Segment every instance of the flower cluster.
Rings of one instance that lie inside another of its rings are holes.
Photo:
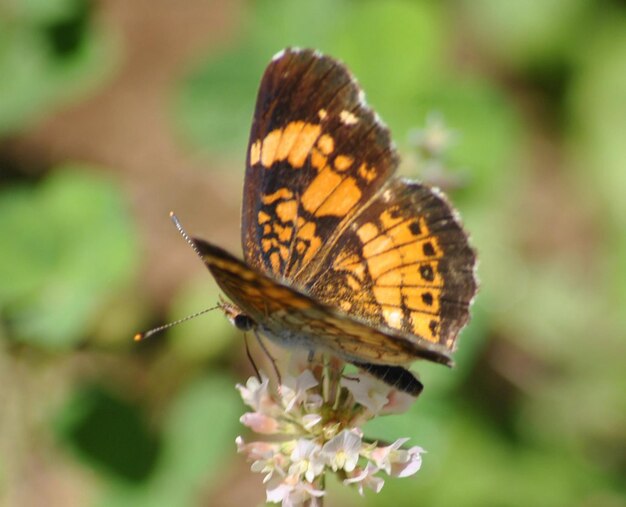
[[[464,183],[464,171],[456,169],[452,171],[448,161],[448,156],[451,148],[456,145],[460,137],[458,133],[447,126],[441,113],[431,112],[427,117],[424,127],[420,129],[414,129],[409,132],[409,144],[415,149],[409,153],[408,163],[423,181],[427,181],[430,185],[450,189],[462,187]]]
[[[245,453],[252,464],[252,471],[264,474],[268,502],[280,503],[284,506],[319,505],[324,494],[324,476],[331,470],[347,485],[354,484],[361,495],[366,487],[378,493],[384,485],[383,473],[395,477],[408,477],[420,469],[423,450],[419,447],[403,448],[408,438],[402,438],[389,445],[366,441],[360,428],[364,422],[378,415],[405,411],[414,399],[363,373],[344,376],[336,364],[302,369],[298,375],[286,376],[275,390],[266,376],[251,377],[246,384],[237,386],[245,403],[254,410],[241,416],[241,422],[257,433],[272,436],[270,441],[245,442],[241,436],[237,438],[238,452]]]
[[[424,160],[441,160],[446,151],[458,141],[458,133],[448,128],[442,115],[438,113],[430,113],[426,119],[426,126],[422,129],[415,129],[410,134],[410,138],[411,144],[417,148],[421,154]]]

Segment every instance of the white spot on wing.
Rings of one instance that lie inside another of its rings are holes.
[[[348,125],[352,125],[356,124],[359,120],[354,114],[349,111],[345,110],[343,110],[340,114],[340,120],[343,124]]]
[[[439,187],[433,186],[434,187],[430,187],[430,189],[434,195],[435,194],[438,197],[443,200],[447,203],[447,199],[445,195]]]
[[[387,125],[385,123],[381,118],[375,110],[373,113],[374,117],[374,121],[380,126],[386,129],[387,129]]]
[[[402,313],[398,310],[394,310],[385,315],[385,320],[387,321],[388,325],[394,328],[399,328],[402,324],[403,317]]]
[[[285,48],[277,53],[272,57],[272,61],[276,61],[280,59],[284,56],[285,52]]]
[[[359,89],[358,96],[358,100],[359,102],[361,107],[366,108],[368,107],[367,104],[364,91],[361,89]]]

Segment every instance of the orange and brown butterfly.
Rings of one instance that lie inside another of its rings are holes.
[[[247,153],[242,216],[243,261],[202,239],[191,239],[222,290],[236,306],[228,308],[241,327],[253,328],[281,346],[328,352],[416,396],[423,386],[405,367],[419,358],[449,365],[458,334],[469,320],[469,306],[476,292],[475,257],[455,211],[438,190],[394,175],[399,160],[388,129],[365,101],[363,91],[342,63],[311,50],[286,49],[277,54],[268,66],[260,84]]]

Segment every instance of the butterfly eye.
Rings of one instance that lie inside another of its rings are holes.
[[[249,331],[255,327],[255,322],[251,318],[241,312],[234,317],[234,324],[236,328],[242,331]]]

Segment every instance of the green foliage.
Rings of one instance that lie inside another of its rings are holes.
[[[91,27],[92,3],[88,0],[30,0],[3,2],[0,6],[0,135],[20,129],[46,112],[66,101],[73,100],[100,80],[111,67],[112,55],[100,34]]]
[[[407,124],[404,120],[411,118],[406,108],[415,109],[419,92],[437,85],[441,56],[441,33],[437,26],[439,10],[427,4],[394,1],[382,3],[372,2],[339,3],[328,0],[317,2],[295,2],[288,0],[259,2],[255,7],[253,16],[256,22],[251,26],[246,37],[236,49],[199,66],[182,89],[179,118],[185,133],[207,149],[239,154],[239,167],[243,167],[242,148],[246,143],[248,131],[240,126],[249,124],[259,78],[270,56],[287,46],[313,47],[330,54],[340,55],[369,93],[370,98],[385,119],[399,123],[406,129],[415,126],[414,119]],[[311,21],[324,19],[324,23]],[[332,17],[324,16],[331,11]],[[407,50],[412,55],[407,59]],[[375,37],[384,33],[385,37]]]
[[[102,304],[117,290],[132,279],[136,261],[135,235],[119,190],[113,182],[94,173],[85,167],[67,166],[58,169],[35,187],[22,184],[13,185],[0,191],[0,234],[6,241],[0,252],[0,304],[14,339],[52,349],[65,348],[74,345],[84,337],[92,325],[91,320]]]
[[[516,0],[501,2],[494,0],[460,1],[464,13],[470,21],[469,25],[483,44],[486,50],[495,54],[503,65],[520,66],[530,70],[540,68],[548,70],[551,65],[571,59],[584,38],[585,27],[595,14],[593,1],[587,0]]]
[[[578,60],[581,70],[573,84],[570,98],[572,121],[572,138],[570,148],[573,166],[578,172],[578,178],[581,186],[592,184],[594,190],[600,194],[609,214],[609,219],[615,227],[623,229],[626,225],[626,201],[623,197],[626,190],[626,177],[624,169],[624,161],[626,157],[626,147],[622,141],[621,135],[626,127],[626,118],[620,105],[626,102],[626,35],[623,30],[626,23],[625,16],[608,11],[606,17],[605,28],[588,39],[587,43],[578,56]],[[589,178],[590,173],[595,177]]]
[[[130,482],[140,482],[145,480],[155,466],[159,454],[160,446],[156,437],[151,431],[136,406],[99,386],[91,386],[77,393],[59,417],[58,433],[74,450],[79,457],[91,463],[95,467],[117,479]]]
[[[206,361],[219,359],[228,350],[233,350],[241,345],[241,336],[224,316],[221,310],[217,309],[199,318],[190,320],[183,325],[177,326],[168,331],[168,339],[171,344],[172,352],[177,355],[185,361],[201,363]],[[203,307],[212,306],[219,301],[219,293],[215,285],[211,282],[210,277],[203,277],[182,288],[172,302],[172,311],[167,320],[172,322],[196,312]]]
[[[149,480],[131,487],[123,483],[113,483],[101,501],[101,505],[163,507],[174,505],[192,505],[195,496],[208,486],[213,485],[218,481],[219,473],[232,454],[241,406],[232,381],[214,376],[206,376],[192,381],[178,394],[173,406],[168,407],[168,414],[164,422],[161,436],[162,444],[157,465]]]

